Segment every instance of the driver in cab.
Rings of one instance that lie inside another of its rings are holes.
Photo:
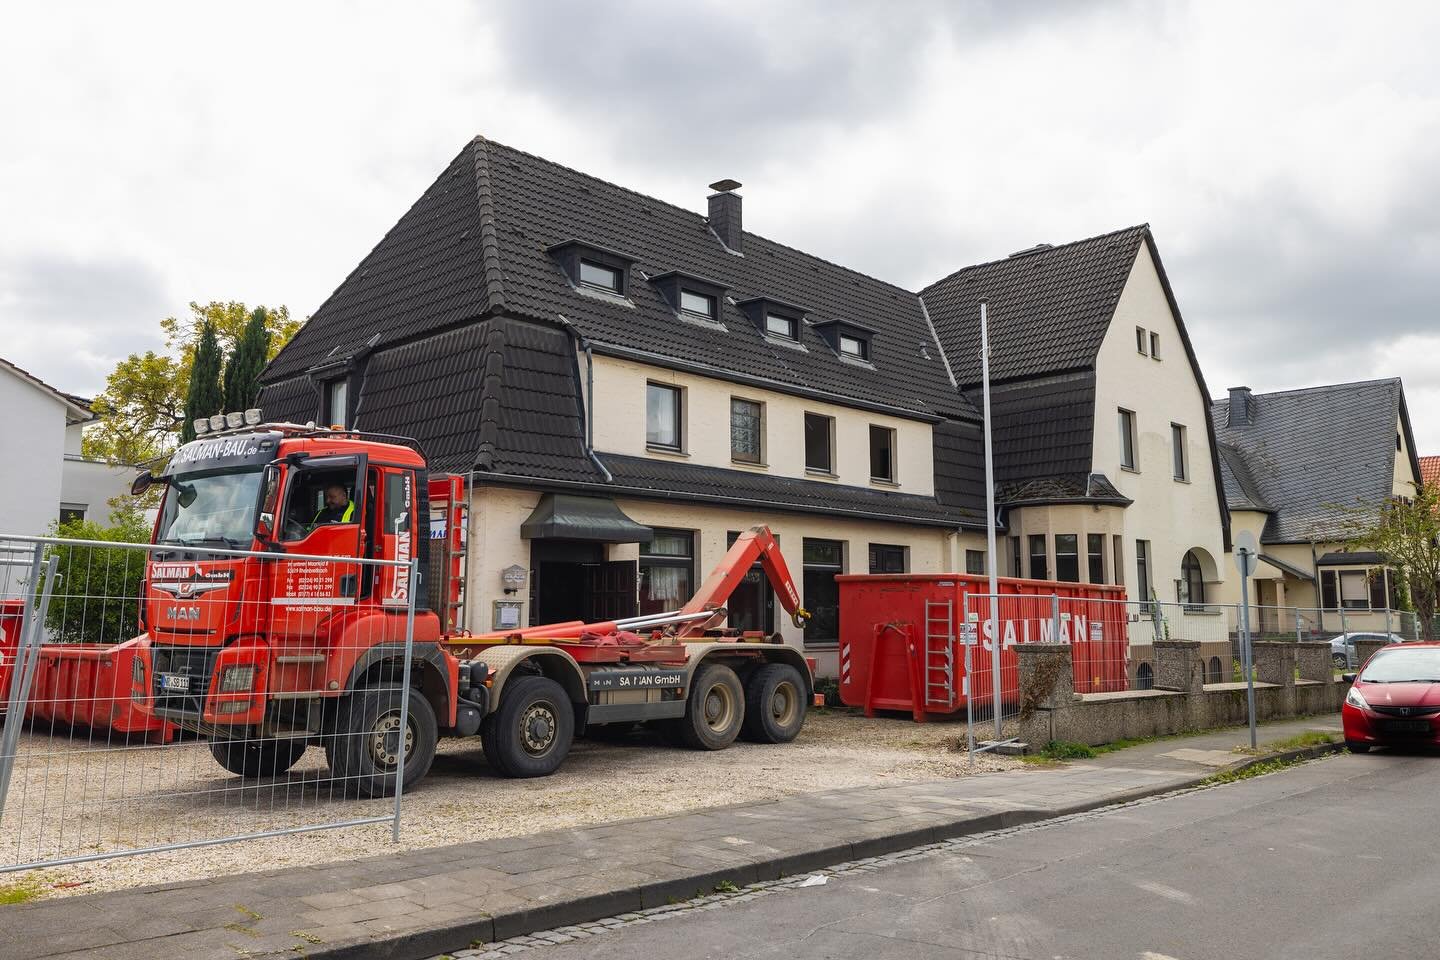
[[[312,530],[322,525],[348,523],[354,522],[355,505],[342,484],[330,484],[325,487],[323,493],[324,505],[315,515],[309,526]]]

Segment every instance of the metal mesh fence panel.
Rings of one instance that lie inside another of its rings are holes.
[[[416,644],[417,564],[295,552],[254,552],[201,546],[16,538],[0,543],[5,594],[0,600],[0,688],[6,707],[0,743],[0,871],[361,824],[392,823],[397,833],[404,780],[422,774],[432,760],[444,695],[428,700],[423,690],[436,688],[438,624],[428,617]],[[355,529],[336,527],[299,548],[324,540],[358,554]]]

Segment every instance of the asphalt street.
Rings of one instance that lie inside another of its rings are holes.
[[[1440,786],[1440,758],[1379,752],[1363,756],[1343,754],[1260,777],[966,841],[909,862],[884,862],[848,877],[818,874],[811,884],[683,912],[664,920],[625,925],[582,941],[525,949],[515,955],[530,960],[636,960],[640,958],[861,958],[865,960],[951,958],[1193,960],[1197,958],[1440,958],[1440,857],[1434,830]]]

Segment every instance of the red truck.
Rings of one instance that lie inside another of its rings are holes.
[[[715,750],[740,737],[773,744],[792,741],[802,727],[813,690],[812,669],[798,651],[773,639],[719,630],[728,596],[758,560],[788,613],[802,626],[807,615],[771,533],[761,526],[743,534],[686,607],[674,613],[602,624],[569,623],[476,636],[454,629],[447,604],[433,602],[426,576],[412,583],[407,565],[414,559],[427,574],[433,500],[443,505],[444,536],[458,534],[464,487],[456,476],[431,476],[417,444],[402,438],[291,424],[260,424],[258,411],[246,411],[245,422],[181,446],[158,477],[141,474],[133,490],[164,485],[143,592],[140,639],[129,692],[137,707],[207,738],[219,764],[244,777],[272,776],[292,767],[310,746],[323,746],[332,775],[359,796],[391,794],[402,754],[407,787],[429,771],[439,736],[480,736],[489,764],[507,777],[545,776],[559,767],[576,735],[600,727],[652,722],[691,747]],[[410,593],[416,586],[408,689],[402,689]],[[407,704],[406,731],[400,732],[402,696]],[[438,575],[459,576],[458,559]]]

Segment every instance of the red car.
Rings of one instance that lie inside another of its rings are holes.
[[[1430,642],[1387,646],[1376,652],[1365,664],[1346,696],[1342,711],[1344,735],[1347,746],[1352,752],[1365,752],[1373,746],[1440,746],[1440,643]]]

